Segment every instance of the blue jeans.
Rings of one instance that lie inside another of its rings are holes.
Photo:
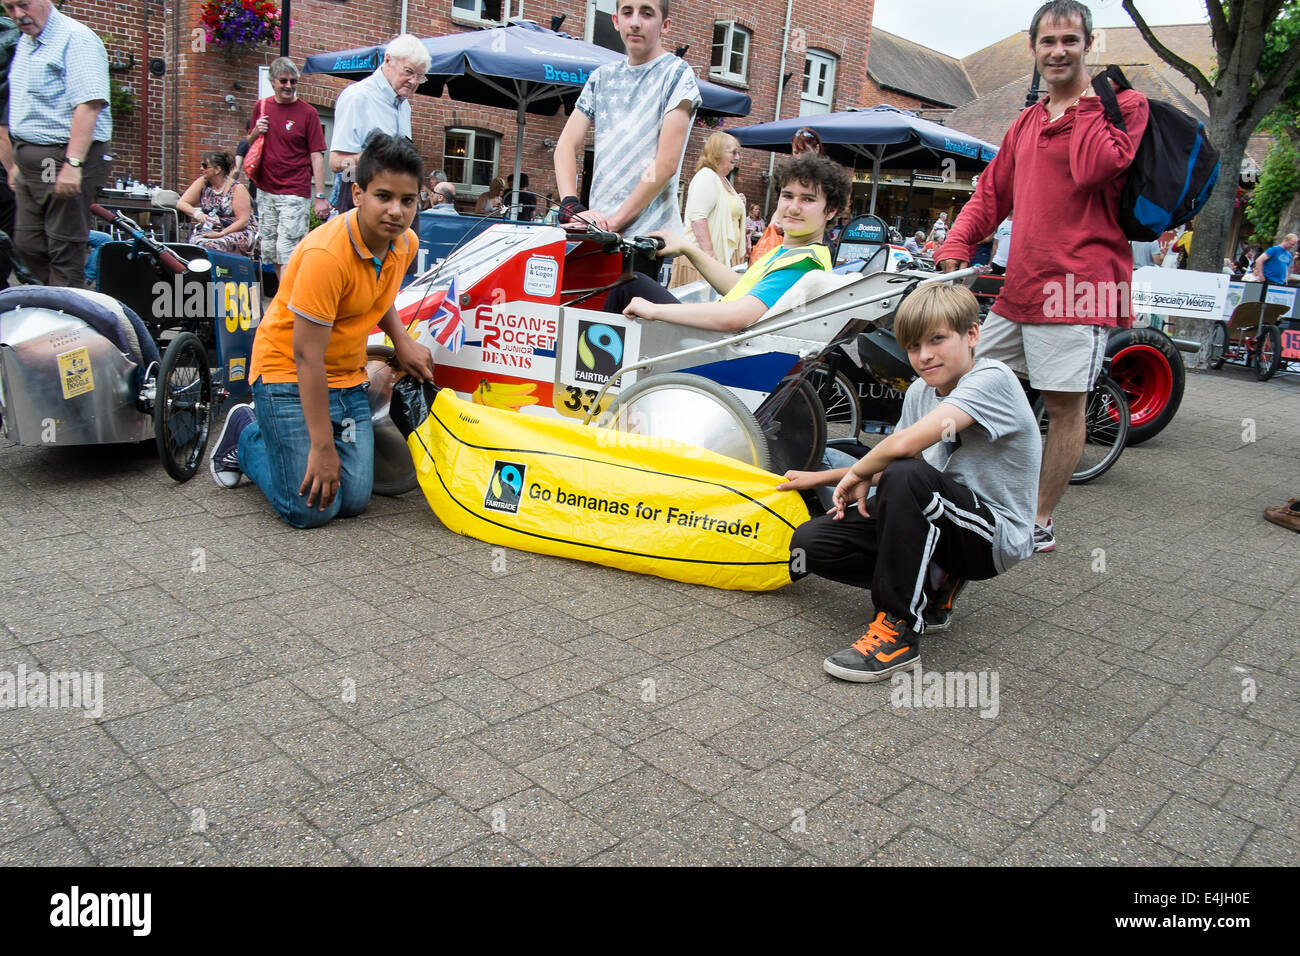
[[[299,489],[306,471],[310,441],[297,383],[266,383],[260,380],[251,386],[257,419],[243,430],[238,443],[239,468],[260,488],[277,513],[286,522],[296,528],[320,527],[338,516],[350,517],[361,513],[367,507],[373,488],[374,440],[366,385],[328,389],[330,418],[333,425],[335,446],[340,462],[340,486],[332,502],[322,510],[318,506],[309,507]]]

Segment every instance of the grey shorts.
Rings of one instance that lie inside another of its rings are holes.
[[[1086,393],[1091,390],[1101,370],[1110,329],[1104,326],[1071,324],[1034,324],[1013,322],[990,311],[982,326],[975,357],[996,359],[1009,366],[1017,375],[1028,378],[1032,386],[1041,391]]]

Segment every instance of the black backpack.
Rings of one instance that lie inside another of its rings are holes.
[[[1218,179],[1220,168],[1220,155],[1207,138],[1204,125],[1168,103],[1149,99],[1149,119],[1120,198],[1118,223],[1129,240],[1150,241],[1158,238],[1163,232],[1188,222],[1206,202]],[[1110,79],[1122,90],[1133,89],[1119,68],[1112,64],[1092,80],[1094,90],[1102,102],[1111,123],[1127,133]]]

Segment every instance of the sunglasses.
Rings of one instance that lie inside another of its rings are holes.
[[[293,78],[286,78],[282,77],[277,79],[277,82],[282,85],[289,86],[295,86],[298,84],[298,80]]]

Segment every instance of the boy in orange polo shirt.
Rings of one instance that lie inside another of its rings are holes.
[[[366,342],[376,323],[394,342],[397,360],[406,372],[426,381],[434,379],[431,352],[411,339],[400,322],[394,304],[402,276],[418,252],[418,238],[410,226],[418,207],[423,162],[411,142],[376,134],[360,157],[353,187],[356,209],[312,231],[291,254],[276,296],[256,332],[250,371],[254,403],[232,408],[211,459],[212,475],[220,487],[234,488],[245,474],[261,489],[282,519],[297,528],[319,527],[335,517],[360,514],[369,502],[373,481],[373,434],[367,395]]]

